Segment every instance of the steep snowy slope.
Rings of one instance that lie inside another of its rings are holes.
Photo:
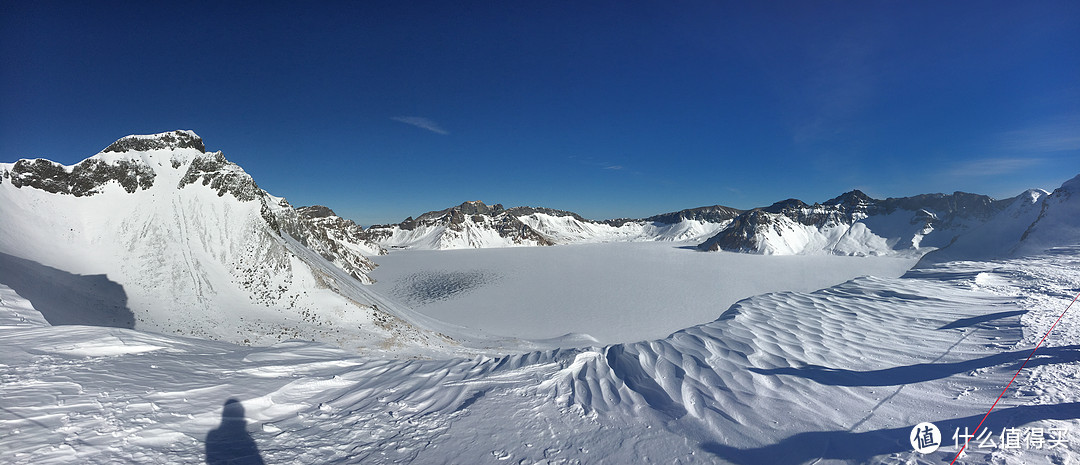
[[[411,217],[396,225],[374,225],[365,231],[365,237],[385,247],[420,249],[449,249],[547,245],[623,241],[678,241],[701,240],[723,229],[741,211],[722,206],[704,207],[660,215],[640,220],[625,219],[602,221],[588,220],[573,212],[535,207],[514,207],[506,210],[499,204],[489,206],[479,201],[472,201],[444,210],[425,213],[415,219]]]
[[[959,234],[984,223],[1013,200],[996,201],[986,196],[957,192],[953,194],[928,194],[911,197],[876,200],[856,189],[821,204],[808,205],[796,199],[790,199],[744,213],[735,218],[730,226],[699,245],[702,250],[717,250],[784,255],[814,253],[832,253],[844,255],[886,255],[900,253],[919,253],[928,247],[935,248],[946,245]]]
[[[386,342],[405,343],[427,339],[415,327],[375,307],[376,299],[366,297],[360,285],[374,265],[365,255],[382,253],[381,247],[358,238],[355,226],[318,207],[296,211],[283,199],[268,195],[238,166],[225,159],[221,152],[205,152],[202,140],[189,130],[152,135],[124,137],[98,154],[70,167],[39,159],[0,165],[0,283],[31,287],[33,283],[18,278],[41,272],[75,283],[93,281],[107,290],[94,307],[112,311],[109,321],[82,321],[86,324],[105,324],[254,344],[267,344],[290,338],[321,340],[338,344],[376,347]],[[72,315],[53,314],[68,324]]]
[[[1080,190],[1080,175],[1066,182],[1052,193],[1037,189],[1030,190],[1011,200],[1007,207],[983,225],[957,237],[955,241],[946,247],[926,255],[921,261],[921,265],[958,260],[991,259],[1042,253],[1049,248],[1068,243],[1073,240],[1080,240]]]
[[[1036,253],[1041,252],[1045,249],[1080,237],[1080,174],[1066,182],[1052,193],[1044,197],[1038,216],[1024,232],[1020,239],[1019,244],[1011,252],[1015,254]]]

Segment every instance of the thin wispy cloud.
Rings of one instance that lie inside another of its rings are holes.
[[[622,165],[603,160],[597,160],[590,157],[581,157],[570,155],[567,158],[581,165],[612,171],[622,171],[626,169],[626,167]]]
[[[1011,152],[1036,153],[1048,153],[1073,150],[1080,150],[1080,117],[1074,117],[1051,121],[1017,130],[1005,132],[1000,137],[1000,147]]]
[[[1010,158],[991,158],[967,161],[955,165],[947,172],[951,176],[956,176],[961,177],[966,176],[970,177],[977,176],[994,176],[1014,173],[1019,170],[1026,169],[1040,164],[1047,160],[1042,158],[1026,157],[1012,157]]]
[[[451,133],[443,128],[436,122],[428,118],[415,116],[396,116],[389,119],[410,125],[436,133],[442,135],[448,135]]]

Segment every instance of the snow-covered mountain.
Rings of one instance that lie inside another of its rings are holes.
[[[451,208],[425,213],[414,219],[410,217],[395,225],[372,225],[365,233],[366,238],[385,247],[404,248],[439,249],[553,245],[553,243],[498,204],[489,206],[480,201],[470,201]]]
[[[1080,174],[1050,193],[1040,189],[1031,189],[1016,197],[1005,201],[1005,207],[986,223],[958,237],[946,247],[926,255],[920,262],[920,266],[954,260],[973,260],[996,259],[1042,253],[1053,247],[1070,246],[1080,241]]]
[[[489,206],[480,201],[469,201],[455,207],[426,213],[414,219],[410,217],[396,225],[373,225],[365,231],[365,237],[387,248],[448,249],[523,246],[543,246],[576,243],[621,241],[691,241],[704,239],[723,229],[742,211],[722,206],[703,207],[659,215],[643,219],[625,219],[594,221],[568,211],[525,206],[506,209],[500,204]]]
[[[857,189],[822,203],[810,205],[794,198],[745,212],[735,218],[730,226],[702,243],[698,248],[714,251],[719,250],[782,255],[816,253],[832,253],[844,255],[885,255],[945,246],[960,234],[986,222],[1017,199],[997,201],[987,196],[958,192],[951,194],[927,194],[903,198],[873,199]]]
[[[375,265],[366,257],[386,252],[379,246],[360,237],[360,228],[324,207],[292,208],[286,200],[263,191],[242,168],[227,160],[221,152],[206,152],[203,141],[192,131],[173,131],[165,134],[126,136],[96,155],[68,167],[42,158],[0,165],[0,275],[21,284],[16,290],[24,295],[38,294],[29,275],[61,276],[71,286],[97,276],[97,285],[116,291],[104,294],[86,291],[105,324],[261,345],[291,337],[370,347],[427,337],[383,306],[359,284],[371,282],[367,275]],[[51,314],[60,321],[84,321],[70,315]]]
[[[1006,202],[956,194],[876,201],[855,192],[814,207],[794,200],[742,214],[715,208],[689,210],[642,222],[693,234],[692,222],[724,225],[724,214],[740,214],[731,229],[788,222],[808,227],[807,234],[839,234],[833,253],[884,242],[889,251],[953,242],[926,257],[953,255],[958,261],[928,264],[899,278],[865,276],[813,292],[776,292],[748,298],[715,313],[715,319],[652,340],[605,345],[576,342],[540,350],[525,343],[508,348],[463,346],[434,359],[404,359],[411,344],[449,343],[428,319],[411,326],[408,314],[360,285],[379,246],[365,242],[366,232],[321,206],[297,208],[261,190],[241,168],[205,148],[192,132],[127,137],[91,158],[70,167],[39,159],[0,165],[0,393],[5,400],[0,416],[0,447],[6,464],[149,462],[192,463],[225,458],[276,463],[834,463],[945,463],[960,450],[949,434],[985,426],[989,442],[973,438],[963,463],[1073,463],[1080,454],[1079,313],[1062,314],[1080,284],[1076,258],[1080,245],[1080,175],[1052,193],[1034,190]],[[555,232],[589,241],[638,221],[591,222],[553,209],[499,209],[476,204],[427,218],[497,230],[497,217],[514,218],[549,241]],[[908,443],[913,426],[929,420],[942,430],[941,449],[930,454],[915,453]],[[575,286],[627,295],[607,273],[585,273]],[[272,342],[280,338],[318,339],[344,347],[294,340],[265,347],[246,347],[146,330],[237,341]],[[670,303],[620,315],[624,318],[661,318],[684,309]],[[802,253],[786,229],[764,239]],[[1004,445],[1007,430],[1029,433],[1019,449]],[[969,260],[987,251],[1012,256],[990,262]],[[355,350],[380,345],[392,354]]]

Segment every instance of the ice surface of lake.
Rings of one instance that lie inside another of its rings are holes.
[[[376,259],[379,266],[371,276],[377,280],[374,289],[431,317],[486,333],[532,339],[552,338],[571,333],[585,333],[605,344],[663,338],[676,330],[712,321],[736,301],[759,294],[780,291],[814,291],[860,276],[898,277],[915,264],[915,258],[818,256],[769,256],[693,250],[692,244],[666,242],[571,244],[566,246],[429,251],[421,250],[397,250]]]

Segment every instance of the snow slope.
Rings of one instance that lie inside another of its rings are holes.
[[[45,317],[55,324],[99,324],[259,345],[297,338],[361,347],[413,344],[426,351],[428,345],[440,346],[443,337],[415,328],[407,310],[373,306],[377,301],[361,288],[374,264],[365,256],[382,253],[378,246],[359,239],[334,215],[302,215],[283,199],[266,194],[240,167],[227,161],[220,152],[203,152],[201,138],[188,130],[153,135],[126,137],[77,165],[63,166],[43,159],[0,164],[0,277],[17,291],[40,296]],[[57,294],[94,303],[74,311],[44,290],[49,285],[25,278],[36,275],[74,291]]]
[[[955,428],[974,427],[1035,341],[1080,286],[1076,248],[1004,262],[950,262],[900,278],[859,278],[823,291],[767,294],[739,302],[715,321],[647,342],[523,353],[511,356],[425,360],[396,360],[359,355],[317,343],[293,341],[257,348],[117,328],[42,325],[24,299],[0,287],[0,396],[6,400],[0,411],[0,446],[8,463],[105,463],[128,462],[202,463],[209,454],[230,457],[252,444],[267,463],[776,463],[943,463],[956,453],[949,436]],[[1068,316],[986,423],[996,433],[1006,427],[1064,429],[1068,443],[1052,449],[973,448],[961,463],[1070,463],[1080,458],[1079,315]],[[921,457],[906,442],[912,425],[932,420],[946,435],[944,448]]]
[[[956,451],[949,438],[954,429],[973,428],[1040,337],[1080,289],[1080,239],[1076,234],[1076,179],[1046,197],[1010,255],[995,259],[927,263],[901,277],[860,277],[817,291],[768,293],[740,300],[712,321],[649,340],[606,345],[578,337],[538,343],[485,337],[414,312],[359,283],[366,264],[349,254],[363,249],[324,241],[350,241],[349,228],[319,209],[301,212],[262,192],[238,167],[200,149],[192,133],[123,138],[81,169],[34,160],[0,167],[0,419],[0,455],[6,463],[203,463],[210,459],[263,459],[268,463],[947,463]],[[1066,442],[1056,447],[973,447],[961,463],[1072,463],[1080,459],[1080,312],[1068,313],[986,422],[996,435],[1008,427],[1061,432]],[[927,456],[914,453],[907,441],[912,425],[932,420],[944,433],[944,448]],[[86,296],[85,308],[114,317],[113,326],[51,325],[54,319],[86,317],[80,298]],[[619,284],[603,273],[581,273],[575,286],[600,289]],[[649,309],[628,307],[622,319],[657,318]],[[244,336],[269,346],[253,347],[206,339],[238,340]],[[987,232],[987,244],[1010,243]],[[203,338],[188,338],[184,330],[197,330]]]
[[[1080,240],[1080,200],[1080,175],[1066,182],[1052,193],[1041,190],[1029,190],[1012,201],[1006,208],[980,227],[958,237],[949,246],[926,255],[920,263],[927,264],[958,260],[990,259],[1043,253],[1046,249]]]

